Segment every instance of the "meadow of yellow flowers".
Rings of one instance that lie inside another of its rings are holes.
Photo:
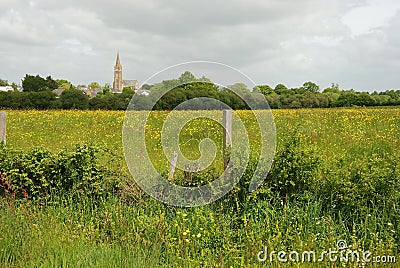
[[[388,180],[394,185],[399,185],[400,171],[398,164],[400,157],[400,107],[384,108],[356,108],[272,110],[276,126],[277,150],[282,152],[287,141],[294,135],[298,135],[304,148],[312,148],[314,154],[320,158],[315,188],[324,194],[321,199],[313,199],[312,189],[300,199],[290,199],[275,203],[268,200],[249,202],[239,209],[231,205],[235,200],[223,201],[197,208],[183,208],[168,206],[141,193],[129,199],[117,197],[94,203],[90,198],[84,198],[79,202],[66,199],[40,206],[30,202],[17,204],[5,198],[0,203],[0,267],[9,267],[238,267],[281,267],[289,264],[278,261],[275,254],[272,261],[261,262],[257,257],[262,250],[293,252],[314,251],[320,253],[337,246],[338,241],[346,241],[349,248],[361,254],[366,251],[371,252],[373,257],[385,257],[387,267],[398,267],[400,244],[400,202],[398,189],[391,189],[385,197]],[[56,152],[64,148],[72,148],[77,144],[95,144],[115,154],[121,163],[115,163],[129,179],[129,174],[124,161],[122,143],[122,130],[125,113],[116,111],[21,111],[7,110],[7,147],[14,149],[44,148]],[[222,162],[222,126],[211,120],[196,119],[184,125],[180,137],[180,144],[183,154],[192,159],[199,157],[198,142],[207,137],[214,140],[219,149],[214,166],[218,171]],[[152,161],[160,172],[168,172],[169,165],[161,146],[161,132],[163,121],[169,112],[152,112],[146,127],[146,141]],[[358,267],[369,264],[355,261],[326,259],[320,262],[292,262],[293,267]],[[259,133],[249,111],[237,111],[248,131],[251,149],[256,152],[259,148]],[[380,204],[369,204],[368,199],[379,196]],[[138,191],[133,185],[127,185],[125,191]],[[258,197],[249,195],[248,200]],[[336,202],[343,207],[335,207]]]

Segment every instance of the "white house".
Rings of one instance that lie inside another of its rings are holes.
[[[14,91],[14,89],[10,86],[0,86],[0,91],[3,92]]]
[[[142,95],[147,96],[151,93],[150,92],[149,90],[145,90],[139,89],[140,90],[136,90],[135,93],[139,95]]]

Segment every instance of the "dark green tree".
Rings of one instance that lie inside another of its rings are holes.
[[[17,92],[18,87],[16,83],[13,82],[11,85],[15,92],[16,90]]]
[[[27,92],[36,92],[46,90],[48,85],[47,81],[43,78],[38,75],[34,76],[32,75],[26,74],[22,81],[22,86],[24,91]]]
[[[314,83],[309,81],[310,82],[305,82],[302,87],[305,91],[313,92],[314,93],[319,92],[320,88],[317,84]]]
[[[259,89],[261,93],[265,95],[265,96],[270,95],[275,93],[273,88],[268,85],[258,85],[260,86],[255,87]]]
[[[88,96],[83,93],[82,91],[74,89],[69,89],[71,90],[67,90],[63,91],[60,97],[61,102],[63,110],[64,109],[86,109],[88,108],[89,100]]]
[[[153,85],[145,84],[143,85],[142,85],[141,89],[144,90],[152,90],[150,89],[154,86]]]
[[[289,90],[288,89],[285,85],[281,84],[280,84],[276,85],[276,86],[274,90],[276,94],[280,95],[285,93]]]
[[[179,78],[180,79],[178,79],[181,84],[185,84],[197,81],[195,76],[190,72],[189,71],[185,71]]]
[[[339,85],[334,83],[333,83],[330,85],[332,86],[323,90],[323,93],[329,93],[327,92],[337,93],[339,94],[340,92]]]
[[[9,85],[7,80],[0,79],[0,86],[8,86]]]
[[[49,90],[53,90],[58,88],[57,82],[53,79],[52,78],[51,76],[47,76],[46,79],[46,81],[47,85],[46,85]]]
[[[336,102],[337,106],[342,107],[349,107],[353,105],[357,105],[358,101],[356,92],[353,90],[347,90],[345,91],[341,91],[340,95],[337,101]]]
[[[44,110],[42,109],[48,109],[53,106],[52,105],[55,100],[56,102],[56,94],[50,91],[42,91],[38,92],[28,92],[26,98],[29,99],[32,105],[32,108]]]

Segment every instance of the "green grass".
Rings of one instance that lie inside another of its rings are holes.
[[[314,250],[319,253],[330,248],[334,249],[338,240],[343,239],[356,250],[362,251],[369,250],[375,255],[396,255],[399,261],[400,205],[398,195],[381,197],[385,204],[365,205],[368,198],[379,196],[388,178],[399,179],[400,170],[396,165],[400,152],[400,108],[372,109],[327,109],[281,110],[273,111],[277,130],[278,151],[295,132],[299,134],[304,148],[312,148],[321,161],[315,180],[315,193],[329,188],[325,196],[333,200],[312,196],[300,201],[291,198],[284,204],[263,199],[245,204],[241,210],[237,210],[228,199],[198,208],[178,208],[165,205],[141,193],[132,193],[137,200],[122,198],[117,194],[99,202],[84,198],[79,203],[65,197],[54,197],[53,204],[45,205],[32,202],[15,200],[11,197],[0,200],[0,267],[246,267],[285,266],[278,261],[261,263],[257,260],[257,254],[267,246],[269,250],[299,251]],[[41,147],[56,151],[66,147],[71,148],[78,143],[92,143],[100,145],[118,156],[121,163],[114,163],[123,169],[124,180],[129,178],[122,156],[121,130],[124,112],[68,111],[7,111],[8,127],[7,147],[18,149]],[[220,151],[222,130],[216,125],[202,126],[213,123],[198,121],[187,125],[180,137],[183,152],[190,158],[198,157],[198,140],[208,136],[216,142]],[[155,158],[160,171],[168,171],[168,164],[161,153],[157,136],[167,112],[158,112],[151,120],[147,143],[152,147],[151,156]],[[326,263],[293,263],[292,266],[321,267],[358,267],[357,263]],[[240,114],[252,132],[252,121],[245,111]],[[339,200],[345,205],[340,209],[330,207]],[[251,141],[253,148],[257,148],[257,138]],[[220,154],[215,164],[219,165],[222,159]],[[131,189],[125,189],[124,195],[129,195]],[[216,131],[195,131],[212,128]]]

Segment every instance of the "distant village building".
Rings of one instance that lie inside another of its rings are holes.
[[[11,86],[0,86],[0,91],[3,92],[14,91],[13,87]]]
[[[123,80],[123,87],[129,87],[134,90],[139,90],[140,88],[138,80]]]
[[[116,63],[114,67],[114,78],[112,91],[115,93],[120,93],[123,91],[124,87],[130,87],[131,89],[136,91],[140,89],[139,83],[138,80],[123,80],[122,71],[122,65],[120,61],[120,56],[119,51],[117,54]]]
[[[56,88],[58,89],[54,89],[52,92],[56,94],[57,96],[61,96],[62,92],[66,90],[62,88]]]
[[[89,89],[87,94],[88,94],[89,97],[96,97],[98,93],[103,92],[103,89],[101,88],[92,88],[94,89]]]
[[[147,96],[151,93],[150,92],[149,90],[145,90],[139,89],[135,91],[136,94],[141,95]]]
[[[91,98],[96,97],[98,93],[103,92],[103,89],[101,88],[92,88],[92,89],[85,86],[79,85],[78,87],[77,85],[77,90],[79,90],[83,92],[84,94]]]

